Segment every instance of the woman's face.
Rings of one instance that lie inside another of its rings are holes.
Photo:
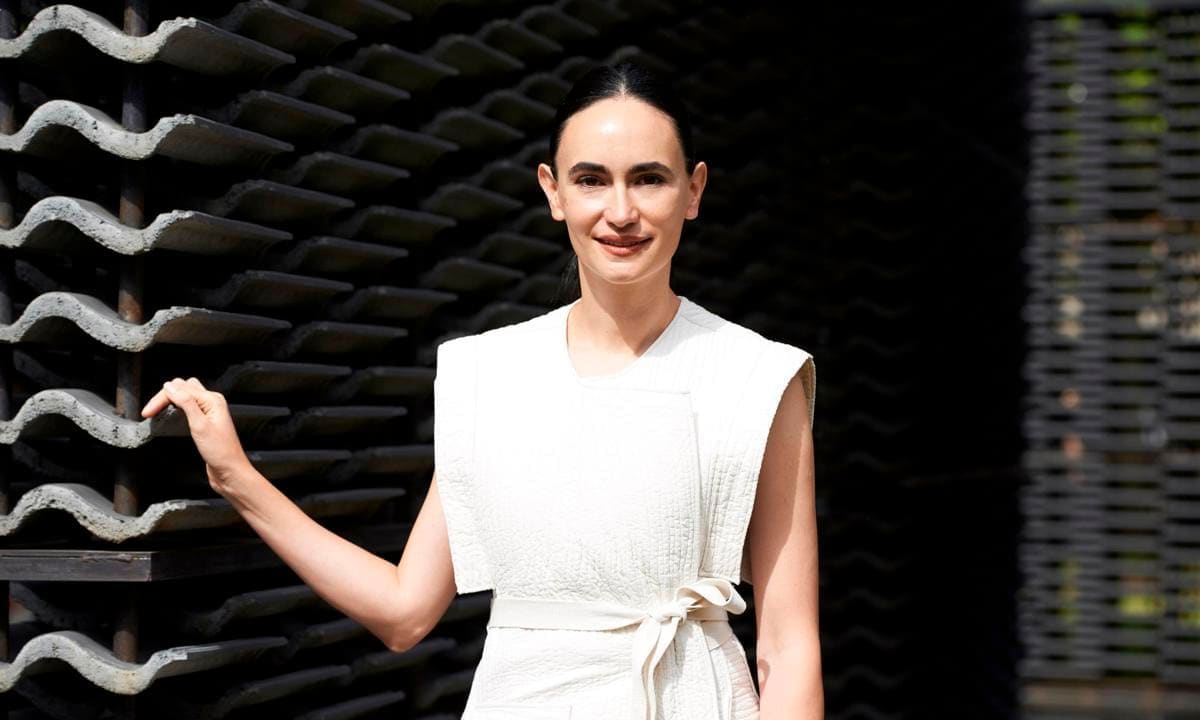
[[[671,117],[639,99],[618,97],[598,101],[570,117],[564,126],[555,160],[557,178],[544,162],[538,169],[539,181],[549,201],[552,216],[566,224],[571,243],[579,261],[581,282],[621,284],[668,281],[671,259],[678,246],[684,220],[695,218],[707,175],[706,165],[698,162],[690,176],[686,171],[684,153]]]

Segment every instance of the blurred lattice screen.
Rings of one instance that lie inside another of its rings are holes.
[[[956,3],[897,4],[885,10],[828,4],[785,17],[776,3],[667,0],[204,0],[111,0],[73,5],[0,0],[0,490],[0,574],[11,602],[11,623],[0,636],[0,700],[13,718],[457,718],[482,648],[489,597],[462,596],[425,643],[398,655],[314,597],[210,490],[180,418],[139,422],[140,404],[166,377],[194,375],[227,394],[255,465],[322,523],[395,561],[431,473],[433,351],[441,340],[526,319],[562,303],[558,275],[570,251],[533,181],[555,103],[590,62],[636,59],[675,74],[697,117],[699,153],[713,168],[699,223],[687,226],[672,287],[721,315],[812,351],[822,368],[816,430],[826,704],[829,718],[1009,718],[1016,712],[1017,489],[1020,473],[1021,249],[1025,241],[1025,13],[1017,1],[984,4],[964,23]],[[733,622],[753,655],[753,617]],[[1065,220],[1038,221],[1046,243]]]
[[[1020,669],[1036,705],[1051,708],[1083,707],[1095,718],[1106,709],[1128,717],[1157,717],[1171,710],[1186,718],[1200,715],[1200,3],[1076,3],[1046,2],[1033,4],[1030,59],[1033,168],[1029,185],[1032,231],[1027,255],[1031,292],[1026,309],[1031,348],[1025,371],[1030,387],[1025,426],[1028,448],[1024,461],[1030,483],[1021,496],[1026,523],[1022,544],[1021,628],[1027,653]]]

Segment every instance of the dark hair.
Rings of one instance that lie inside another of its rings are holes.
[[[550,142],[548,164],[556,176],[555,159],[565,124],[576,113],[601,100],[617,97],[629,97],[638,99],[661,111],[672,120],[682,148],[687,172],[693,172],[695,161],[691,122],[686,107],[668,80],[644,67],[630,62],[623,62],[614,66],[600,65],[585,72],[574,84],[558,105]],[[565,268],[560,285],[560,296],[565,301],[579,296],[577,257],[572,257]]]

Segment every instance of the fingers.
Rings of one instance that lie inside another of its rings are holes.
[[[147,418],[152,417],[162,410],[169,402],[165,390],[161,390],[149,399],[141,411],[142,416]]]
[[[190,425],[201,420],[203,416],[203,411],[197,403],[192,389],[182,380],[174,379],[164,384],[163,391],[171,404],[175,405],[186,414]]]
[[[219,393],[208,391],[197,378],[191,377],[186,380],[177,377],[165,383],[160,391],[150,398],[142,409],[142,417],[153,417],[169,404],[174,404],[186,413],[190,420],[199,419],[192,415],[197,411],[205,415],[215,405],[222,403],[224,399]]]

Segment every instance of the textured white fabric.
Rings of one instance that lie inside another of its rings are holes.
[[[619,605],[642,615],[674,600],[680,588],[721,578],[731,583],[752,579],[745,544],[767,434],[784,388],[798,372],[808,394],[810,419],[815,409],[815,364],[807,350],[769,340],[682,297],[679,310],[666,329],[641,356],[615,375],[579,377],[567,354],[565,321],[572,302],[531,320],[441,343],[435,385],[435,461],[458,593],[492,590],[495,598]],[[639,652],[639,622],[601,631],[550,627],[490,626],[463,720],[624,719],[639,706],[630,660]],[[657,720],[747,720],[758,716],[758,704],[744,650],[726,621],[679,621],[644,685],[652,688]]]
[[[502,597],[494,598],[488,628],[505,627],[599,631],[610,631],[636,624],[631,661],[631,674],[634,684],[632,717],[642,720],[657,720],[655,669],[679,632],[701,633],[696,621],[719,621],[728,623],[728,612],[739,614],[745,611],[747,605],[732,583],[724,579],[704,578],[677,589],[671,599],[652,608],[636,608],[604,602],[579,602]],[[698,708],[688,716],[703,717],[720,706],[720,691],[715,677],[726,668],[713,666],[710,659],[708,666],[698,663],[685,665],[683,669],[696,677],[696,685],[707,685],[708,692],[694,697]]]

